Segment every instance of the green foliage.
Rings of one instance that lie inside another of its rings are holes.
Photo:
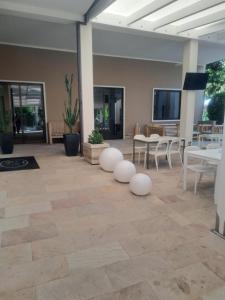
[[[209,75],[208,83],[206,88],[206,92],[205,92],[207,97],[210,98],[216,94],[218,93],[225,92],[225,58],[224,60],[218,61],[207,65],[206,67],[206,71]]]
[[[222,93],[218,93],[213,96],[208,106],[207,113],[208,111],[208,116],[209,120],[216,121],[217,121],[218,124],[223,124],[224,120],[225,101],[225,92],[220,92]]]
[[[75,101],[75,103],[74,104],[72,100],[73,82],[73,74],[71,74],[70,79],[67,74],[65,77],[65,86],[67,94],[68,95],[67,100],[65,103],[65,107],[64,122],[68,127],[71,134],[73,132],[73,128],[78,121],[79,117],[79,102],[77,98]]]
[[[90,134],[88,138],[88,142],[92,144],[102,144],[103,142],[103,137],[101,133],[100,134],[99,130],[93,130],[91,134]]]
[[[1,100],[0,103],[0,132],[5,133],[11,132],[11,128],[12,116],[11,112],[9,111],[4,110],[3,104]]]

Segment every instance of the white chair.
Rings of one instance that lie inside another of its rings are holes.
[[[140,164],[141,155],[142,153],[144,154],[146,150],[146,146],[139,146],[135,145],[135,152],[139,153],[138,154],[138,164]],[[145,138],[145,136],[141,134],[137,134],[139,135],[135,135],[134,138],[135,139],[140,139]]]
[[[172,156],[177,155],[179,155],[180,161],[182,165],[181,145],[181,140],[178,138],[176,138],[172,140],[169,146],[168,151],[168,160],[170,168],[172,168]]]
[[[197,186],[200,181],[201,181],[203,174],[210,173],[208,174],[213,174],[215,179],[216,174],[216,170],[215,166],[210,166],[212,165],[205,164],[202,161],[198,164],[191,164],[187,165],[187,169],[193,171],[195,174],[194,190],[194,194],[196,194],[197,190]],[[185,153],[187,153],[189,151],[196,151],[200,150],[200,147],[196,146],[187,146],[185,149]]]
[[[168,150],[169,144],[168,140],[165,140],[161,139],[157,144],[155,148],[156,149],[151,150],[150,148],[149,154],[150,158],[152,156],[154,157],[157,171],[158,171],[158,157],[163,156],[165,156],[167,159],[169,164],[168,154]],[[146,167],[147,155],[147,151],[145,151],[144,162],[144,167]]]

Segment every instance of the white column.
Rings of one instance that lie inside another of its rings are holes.
[[[82,125],[81,123],[82,128],[83,142],[88,142],[88,136],[94,128],[94,107],[93,84],[93,61],[92,38],[92,24],[88,23],[87,25],[79,24],[79,34],[77,38],[79,39],[79,55],[78,53],[79,58],[80,96],[82,100],[82,109],[81,107],[82,115]]]
[[[192,141],[193,127],[194,122],[195,106],[196,92],[194,91],[182,91],[181,108],[180,134],[182,138],[186,138],[186,144],[191,141]],[[198,50],[198,41],[196,40],[190,40],[185,44],[183,54],[183,75],[182,73],[183,81],[181,82],[184,82],[186,72],[197,72]]]
[[[217,209],[216,226],[215,230],[219,233],[225,237],[225,183],[225,135],[225,131],[224,129],[223,138],[222,155],[222,159],[218,166],[216,179],[215,190],[215,202],[217,205]]]
[[[202,120],[202,116],[204,108],[205,92],[204,90],[200,90],[196,92],[196,99],[195,110],[194,123],[197,124],[197,122]],[[205,72],[205,66],[198,66],[197,72],[203,72],[201,73]]]

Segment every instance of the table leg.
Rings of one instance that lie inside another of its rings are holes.
[[[135,140],[133,138],[133,162],[135,165]]]
[[[149,169],[149,143],[147,143],[147,169]]]
[[[182,160],[184,163],[184,153],[186,144],[185,143],[185,139],[183,139],[183,145],[182,149],[183,147],[182,152]]]
[[[183,172],[183,190],[186,191],[187,187],[187,169],[188,157],[188,153],[186,153],[188,152],[184,153],[184,157]]]

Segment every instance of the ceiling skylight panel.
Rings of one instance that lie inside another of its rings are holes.
[[[194,4],[201,1],[202,0],[178,0],[173,3],[155,12],[144,18],[144,20],[152,22],[157,21],[170,15],[171,14],[181,10]]]
[[[141,9],[147,5],[158,0],[116,0],[113,4],[108,7],[104,12],[108,13],[122,16],[127,17],[133,14],[140,9]]]
[[[219,12],[222,10],[225,10],[225,3],[223,3],[211,8],[210,8],[198,13],[194,14],[193,15],[182,19],[171,24],[171,25],[176,26],[181,26],[187,23],[189,23],[208,16]]]

